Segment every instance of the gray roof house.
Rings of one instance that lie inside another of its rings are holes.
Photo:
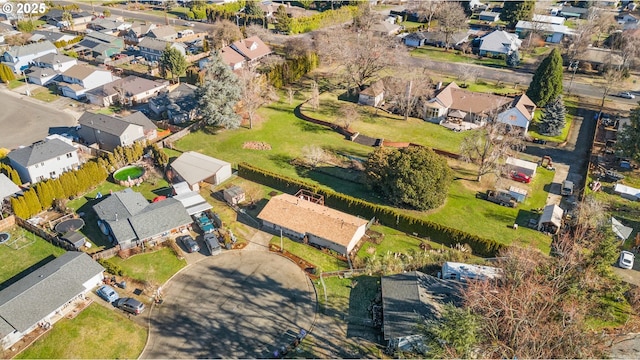
[[[140,54],[148,61],[158,61],[161,56],[163,51],[168,47],[174,48],[178,50],[184,57],[186,53],[186,46],[181,43],[170,42],[162,40],[152,38],[148,37],[144,37],[138,44],[140,50]]]
[[[156,95],[168,86],[168,81],[155,81],[131,75],[124,78],[116,80],[98,87],[87,92],[86,95],[91,104],[107,107],[116,103],[124,103],[128,105],[133,105],[146,102],[150,98]]]
[[[153,23],[146,24],[137,23],[133,23],[131,27],[127,31],[124,36],[124,39],[127,44],[137,44],[141,39],[141,38],[145,37],[148,32],[156,28],[158,26]]]
[[[28,182],[33,183],[51,178],[56,178],[61,174],[66,171],[77,169],[80,163],[77,149],[73,146],[69,140],[62,140],[65,138],[52,136],[42,141],[36,142],[29,146],[16,149],[12,151],[7,155],[13,168],[18,172],[23,182]]]
[[[21,192],[21,189],[3,173],[0,172],[0,203],[4,199],[17,193]]]
[[[112,151],[118,146],[125,146],[133,144],[134,142],[147,139],[145,132],[151,137],[155,138],[157,135],[155,125],[143,114],[134,113],[124,118],[119,118],[101,114],[86,112],[79,118],[78,122],[81,127],[78,131],[78,136],[87,144],[97,144],[102,150]]]
[[[46,86],[59,80],[61,72],[57,70],[50,68],[44,68],[32,66],[25,72],[29,82],[37,85]]]
[[[496,30],[480,38],[481,43],[479,49],[479,55],[483,56],[490,55],[507,55],[514,51],[518,50],[522,43],[517,34],[507,32],[503,30]]]
[[[171,165],[177,179],[175,182],[186,181],[192,191],[199,191],[200,183],[208,183],[214,185],[218,185],[231,177],[232,172],[230,163],[217,159],[192,151],[188,151],[179,156]]]
[[[67,33],[63,33],[58,31],[36,30],[32,32],[32,36],[28,40],[32,42],[37,42],[45,40],[49,41],[53,43],[60,41],[69,41],[74,39],[75,35]]]
[[[175,124],[180,124],[189,122],[195,119],[197,115],[197,110],[198,100],[195,93],[196,87],[185,83],[181,83],[171,91],[163,92],[149,100],[149,109],[159,116],[165,112],[168,119]]]
[[[388,347],[394,350],[398,349],[415,353],[415,349],[403,348],[403,344],[408,344],[404,340],[420,334],[417,325],[424,320],[437,318],[444,304],[450,303],[457,306],[461,305],[461,300],[459,287],[460,283],[456,281],[440,279],[417,271],[381,277],[381,283],[383,310],[383,328],[384,338],[388,343]]]
[[[65,253],[42,266],[6,288],[0,291],[0,341],[3,349],[7,349],[31,332],[40,326],[50,325],[63,317],[65,313],[75,308],[74,302],[83,301],[87,292],[96,286],[102,283],[104,268],[84,252],[71,252]]]
[[[84,39],[74,46],[73,49],[83,57],[91,58],[103,63],[108,60],[114,55],[124,51],[124,39],[111,35],[95,31],[85,35]]]
[[[36,58],[32,61],[35,66],[42,68],[50,68],[62,72],[77,64],[77,59],[72,57],[61,54],[54,53],[50,53]]]
[[[54,44],[49,41],[44,41],[42,42],[34,43],[21,46],[15,46],[11,47],[2,54],[1,61],[2,63],[10,67],[14,73],[18,74],[27,69],[29,65],[35,58],[51,53],[58,53],[57,49]]]
[[[93,207],[101,222],[113,238],[114,243],[119,244],[122,249],[132,248],[146,241],[158,240],[170,233],[176,233],[188,227],[193,221],[180,201],[170,198],[154,203],[150,203],[139,193],[128,188],[112,194]]]
[[[150,30],[145,36],[166,41],[172,41],[178,39],[178,34],[174,28],[170,26],[161,26]]]
[[[113,81],[120,78],[111,73],[110,71],[91,66],[75,65],[70,68],[61,74],[62,78],[59,87],[61,90],[63,95],[77,100],[86,98],[86,92]]]

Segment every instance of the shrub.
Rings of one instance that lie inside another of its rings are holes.
[[[122,276],[123,272],[122,268],[118,265],[111,262],[106,259],[98,259],[97,262],[104,267],[106,272],[115,275]]]

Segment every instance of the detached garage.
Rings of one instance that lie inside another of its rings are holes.
[[[178,181],[186,181],[192,191],[199,191],[201,183],[206,183],[217,186],[232,176],[231,164],[227,162],[204,155],[193,151],[189,151],[182,154],[170,165],[173,170]]]
[[[552,234],[556,234],[559,230],[562,224],[564,210],[555,204],[545,206],[545,207],[538,223],[538,230],[540,231],[547,232]]]
[[[533,178],[536,173],[537,168],[537,164],[533,162],[523,160],[511,157],[508,157],[505,163],[508,171],[513,171],[523,173]]]

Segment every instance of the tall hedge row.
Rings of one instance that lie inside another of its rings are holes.
[[[271,85],[277,88],[281,88],[286,85],[293,83],[297,81],[309,72],[318,67],[318,55],[315,53],[311,53],[306,56],[297,57],[285,60],[285,62],[273,66],[267,74],[267,77]]]
[[[261,169],[246,163],[240,163],[238,167],[238,175],[249,180],[266,185],[287,193],[294,193],[302,188],[324,196],[325,205],[338,210],[368,219],[375,217],[382,224],[406,233],[417,234],[422,237],[429,237],[434,241],[449,246],[455,245],[456,243],[469,244],[473,250],[474,254],[488,257],[495,256],[504,245],[493,241],[446,226],[404,214],[392,208],[378,205],[299,180]]]

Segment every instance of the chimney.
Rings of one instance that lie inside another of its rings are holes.
[[[438,82],[437,85],[436,90],[441,90],[442,86],[442,81]]]
[[[118,219],[118,213],[115,213],[115,220],[117,223]]]

